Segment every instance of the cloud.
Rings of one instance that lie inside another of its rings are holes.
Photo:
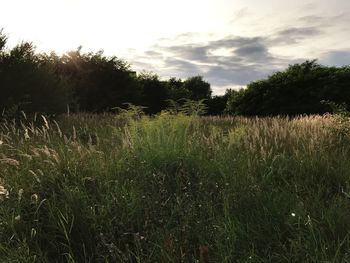
[[[298,19],[298,21],[304,24],[319,24],[323,22],[324,20],[325,22],[325,18],[321,16],[311,15],[306,15],[308,16],[303,16]]]
[[[169,45],[164,47],[154,46],[154,48],[162,50],[171,54],[175,56],[189,61],[193,61],[199,63],[208,63],[223,62],[222,59],[227,59],[227,57],[222,57],[214,55],[215,51],[220,49],[224,49],[229,50],[229,58],[236,62],[240,61],[265,59],[269,59],[268,48],[264,43],[263,38],[257,37],[250,38],[244,37],[229,36],[222,39],[210,41],[205,44],[197,44],[173,45]]]
[[[250,66],[242,66],[235,68],[237,69],[230,68],[223,66],[212,66],[208,67],[206,73],[205,71],[205,76],[208,81],[218,86],[227,86],[231,85],[236,86],[245,86],[249,82],[256,79],[261,78],[268,72],[265,71],[259,71],[257,66],[254,65]]]
[[[300,47],[305,43],[309,43],[327,35],[327,25],[339,19],[339,15],[330,17],[325,17],[314,15],[305,15],[296,19],[297,23],[292,27],[282,27],[272,30],[269,34],[252,36],[227,35],[223,37],[214,37],[208,34],[207,41],[198,41],[199,34],[188,32],[169,39],[161,39],[158,43],[142,54],[134,57],[137,67],[143,66],[165,77],[176,77],[185,78],[196,75],[202,75],[205,79],[211,83],[215,94],[222,93],[225,88],[244,86],[253,81],[264,78],[273,73],[284,69],[290,64],[300,63],[306,60],[306,58],[300,57],[290,57],[275,53],[271,51],[275,48],[294,48],[296,43]],[[340,66],[350,64],[350,51],[344,50],[326,52],[322,54],[320,61],[327,64]],[[240,16],[247,16],[247,10],[243,9],[236,13]]]
[[[234,52],[236,56],[243,58],[247,61],[257,62],[258,61],[264,61],[268,60],[272,58],[269,53],[266,45],[262,43],[258,42],[254,43],[253,43],[236,48]]]
[[[158,58],[163,56],[164,55],[160,52],[155,51],[151,50],[147,50],[149,51],[145,51],[144,53],[146,57],[156,57]]]
[[[276,34],[282,37],[307,37],[315,35],[319,35],[322,31],[320,29],[313,27],[302,27],[298,28],[294,27],[293,28],[289,28],[280,31]]]
[[[203,72],[199,66],[192,62],[184,59],[171,57],[167,57],[169,58],[164,59],[162,69],[163,73],[169,77],[177,77],[186,78],[195,75],[199,75]]]
[[[206,59],[208,55],[208,46],[192,45],[180,45],[176,46],[169,46],[163,49],[165,50],[172,53],[176,54],[179,57],[184,58],[190,60],[201,61]]]
[[[298,18],[296,22],[301,26],[308,27],[312,27],[317,29],[321,29],[324,31],[328,31],[327,33],[334,31],[340,30],[349,31],[350,15],[350,11],[343,11],[335,15],[327,15],[323,16],[319,15],[306,15]]]
[[[263,42],[266,40],[264,37],[250,37],[232,36],[228,36],[226,37],[221,39],[215,40],[210,42],[210,46],[213,48],[217,48],[228,47],[226,48],[235,47],[239,47],[256,43]]]
[[[154,45],[152,49],[137,57],[135,57],[133,65],[138,68],[142,66],[147,67],[145,60],[148,56],[148,62],[151,66],[146,68],[167,77],[175,76],[176,77],[185,78],[196,75],[202,75],[205,79],[211,83],[215,94],[217,90],[221,94],[223,87],[230,87],[245,86],[250,82],[265,77],[269,74],[286,66],[290,60],[282,58],[276,57],[269,52],[269,39],[265,37],[252,37],[228,36],[221,39],[212,40],[205,43],[199,43],[179,45],[165,45],[167,46]],[[227,54],[221,56],[215,55],[215,51],[221,49],[227,50]],[[159,59],[161,53],[163,58],[157,69],[154,56]]]
[[[269,37],[269,44],[272,45],[290,45],[297,44],[305,40],[307,40],[320,36],[324,33],[319,27],[315,26],[309,26],[307,27],[294,27],[282,29],[275,32]]]

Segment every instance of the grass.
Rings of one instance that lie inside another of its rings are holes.
[[[164,113],[155,117],[137,116],[92,115],[82,114],[60,117],[57,122],[39,118],[32,122],[25,120],[20,124],[5,120],[0,126],[0,262],[209,262],[236,262],[348,262],[350,243],[349,229],[350,225],[350,137],[348,120],[330,116],[314,116],[291,119],[283,118],[200,117]]]

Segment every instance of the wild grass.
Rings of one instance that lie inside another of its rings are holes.
[[[139,116],[91,115],[85,114],[62,116],[55,122],[39,116],[34,122],[25,118],[20,122],[3,121],[0,125],[0,262],[349,262],[350,226],[350,137],[348,120],[330,116],[316,116],[293,118],[198,117],[164,113],[155,117]]]

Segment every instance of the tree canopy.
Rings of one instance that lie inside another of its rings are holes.
[[[286,70],[272,74],[265,79],[250,82],[245,89],[237,90],[228,89],[223,96],[212,96],[211,85],[200,76],[193,76],[184,80],[174,77],[163,81],[157,74],[150,72],[135,73],[127,62],[114,56],[110,57],[105,56],[102,51],[97,52],[83,53],[81,47],[73,51],[60,55],[53,53],[36,53],[34,45],[25,41],[10,49],[6,47],[7,37],[0,29],[0,110],[9,114],[21,111],[28,113],[34,113],[59,114],[66,111],[68,104],[71,111],[100,112],[110,111],[117,107],[122,107],[127,103],[143,106],[148,114],[154,114],[166,109],[170,100],[181,105],[191,100],[207,104],[207,115],[218,115],[223,113],[249,116],[288,115],[293,116],[301,114],[320,114],[331,111],[331,106],[321,101],[329,101],[336,104],[350,105],[350,66],[338,67],[329,67],[320,64],[315,60],[289,66]]]
[[[331,101],[337,103],[345,103],[350,106],[350,67],[329,67],[321,65],[314,60],[298,64],[290,65],[285,71],[274,73],[266,79],[253,82],[248,85],[246,89],[242,89],[231,94],[228,99],[226,111],[232,114],[253,116],[251,115],[258,115],[262,116],[271,115],[290,115],[292,116],[302,114],[320,114],[331,111],[330,107],[321,101]]]
[[[102,51],[94,53],[83,53],[81,47],[60,56],[53,52],[49,54],[44,53],[40,54],[36,53],[33,44],[24,42],[11,49],[6,49],[7,37],[0,32],[0,111],[9,111],[22,110],[26,112],[40,112],[50,114],[58,114],[64,112],[69,104],[70,111],[102,112],[109,111],[116,107],[122,107],[126,103],[130,103],[145,106],[145,111],[150,114],[154,114],[166,108],[168,99],[177,101],[184,99],[198,100],[205,99],[210,99],[211,91],[210,85],[200,76],[191,77],[184,81],[174,78],[167,80],[160,80],[159,76],[151,72],[142,72],[137,76],[128,63],[116,57],[106,57]]]

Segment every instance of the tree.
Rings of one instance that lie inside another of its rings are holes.
[[[150,114],[154,114],[159,112],[166,107],[167,91],[166,82],[160,81],[158,75],[151,72],[143,72],[138,76],[138,80],[140,84],[142,92],[142,97],[141,104],[146,107],[145,112]]]
[[[227,111],[235,114],[246,115],[259,115],[263,116],[270,115],[288,115],[293,116],[303,114],[321,114],[331,110],[329,106],[321,103],[321,101],[333,101],[336,103],[345,103],[350,106],[350,67],[343,67],[339,68],[322,66],[314,60],[298,64],[290,65],[284,72],[277,72],[273,74],[266,79],[253,82],[248,84],[247,88],[231,95],[228,100]]]
[[[183,84],[183,88],[189,92],[189,99],[193,100],[210,99],[212,92],[210,85],[208,82],[204,81],[202,76],[195,76],[187,79]]]
[[[210,115],[221,115],[225,113],[226,105],[227,107],[228,99],[232,96],[231,94],[236,91],[231,89],[227,89],[229,90],[226,90],[225,94],[221,96],[214,96],[209,99],[207,103],[208,105],[208,110],[207,114]]]
[[[189,90],[184,87],[183,82],[181,79],[171,78],[166,82],[167,95],[168,99],[175,100],[173,101],[178,101],[182,99],[190,99],[191,93]]]
[[[1,51],[0,62],[0,109],[6,111],[10,109],[14,109],[23,110],[27,112],[43,112],[51,114],[63,112],[70,100],[70,86],[66,79],[57,76],[54,69],[51,64],[47,64],[41,57],[35,54],[35,49],[32,43],[24,42],[16,46],[12,49],[7,51]]]
[[[3,35],[3,31],[1,28],[0,33],[0,51],[1,53],[4,48],[6,44],[7,40],[7,37],[4,33]]]
[[[200,76],[191,77],[184,81],[180,79],[172,78],[167,81],[162,81],[155,73],[141,73],[138,77],[131,69],[129,63],[114,56],[110,57],[103,56],[103,51],[83,53],[81,47],[60,56],[53,52],[36,54],[34,44],[27,42],[21,43],[11,49],[5,49],[7,38],[0,30],[0,110],[8,109],[22,110],[27,113],[38,112],[50,114],[61,113],[65,111],[68,104],[72,111],[102,112],[111,110],[116,107],[121,107],[126,103],[146,106],[146,113],[153,114],[159,112],[167,107],[167,100],[173,100],[181,106],[188,100],[200,102],[211,103],[212,115],[221,112],[227,97],[215,97],[211,100],[211,85]]]
[[[132,73],[130,69],[130,65],[116,57],[108,57],[104,56],[102,51],[95,53],[81,54],[81,47],[76,50],[69,52],[58,60],[58,68],[59,74],[64,76],[69,77],[74,86],[73,91],[75,95],[78,106],[78,110],[98,112],[107,111],[114,107],[121,107],[125,102],[136,103],[140,101],[141,92],[136,78]]]

